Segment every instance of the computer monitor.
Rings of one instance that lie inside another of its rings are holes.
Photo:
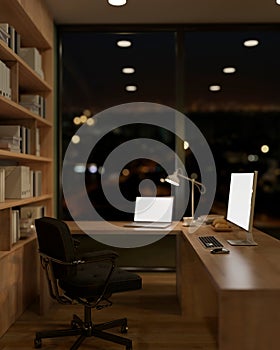
[[[245,230],[246,234],[246,239],[242,240],[227,240],[232,245],[245,245],[247,246],[256,245],[258,244],[254,241],[252,232],[253,226],[254,211],[256,191],[257,179],[257,171],[249,173],[231,173],[229,196],[228,201],[227,216],[227,220]]]

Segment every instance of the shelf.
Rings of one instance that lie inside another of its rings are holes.
[[[19,35],[21,47],[34,47],[40,52],[42,59],[42,67],[44,71],[44,80],[17,54],[4,42],[0,39],[0,58],[10,70],[11,100],[0,95],[0,125],[19,125],[30,129],[30,138],[28,137],[32,154],[18,153],[0,149],[0,163],[18,166],[22,165],[27,166],[34,171],[41,171],[42,175],[41,191],[43,195],[21,199],[7,199],[0,203],[0,270],[6,272],[1,277],[1,289],[0,308],[5,317],[5,322],[0,322],[0,338],[21,314],[23,310],[41,294],[43,281],[27,273],[32,269],[36,276],[39,268],[38,250],[35,233],[27,238],[18,240],[14,245],[16,233],[14,229],[15,220],[14,209],[20,209],[25,206],[42,206],[46,209],[45,215],[54,216],[54,104],[53,92],[54,78],[53,46],[54,34],[54,23],[47,9],[45,0],[0,0],[0,22],[13,26]],[[45,118],[34,113],[19,104],[20,95],[24,94],[39,95],[45,99]],[[41,156],[35,156],[38,130]],[[4,79],[1,75],[0,80]]]
[[[1,202],[0,205],[0,210],[16,207],[25,205],[32,204],[48,200],[52,200],[52,195],[50,194],[46,194],[48,195],[44,195],[36,197],[32,197],[21,199],[19,199],[5,200],[5,202]]]
[[[19,83],[21,91],[26,93],[29,92],[35,92],[48,93],[52,91],[51,87],[48,83],[41,79],[39,75],[31,68],[19,57],[18,56],[19,68]]]
[[[22,239],[21,239],[13,245],[11,249],[7,251],[1,251],[0,249],[0,260],[5,257],[9,255],[14,251],[21,248],[28,243],[36,239],[36,233],[32,233],[29,237]]]
[[[0,3],[1,8],[0,15],[0,22],[8,22],[6,18],[9,18],[9,24],[15,27],[16,31],[21,35],[21,41],[24,46],[29,47],[36,47],[43,50],[50,49],[52,48],[52,37],[47,38],[43,35],[41,30],[37,27],[31,18],[26,12],[24,8],[21,4],[19,0],[1,0]],[[28,4],[28,1],[25,7],[30,6],[41,5],[39,4]]]
[[[30,67],[12,50],[8,46],[4,41],[0,40],[0,60],[8,62],[18,62],[19,66],[19,84],[21,89],[25,92],[39,92],[48,93],[52,91],[51,87],[48,83],[41,79],[41,77]]]
[[[1,150],[0,148],[0,159],[7,160],[14,160],[20,162],[21,164],[28,163],[51,163],[52,161],[52,159],[47,157],[37,156],[29,154],[19,153],[9,151]]]
[[[0,120],[5,118],[6,119],[30,119],[35,120],[37,121],[37,125],[38,127],[45,126],[51,127],[52,123],[38,115],[30,111],[18,104],[13,101],[6,98],[2,96],[0,96]]]

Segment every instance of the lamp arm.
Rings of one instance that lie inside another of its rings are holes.
[[[178,172],[177,175],[178,176],[183,178],[191,182],[195,185],[196,185],[196,186],[201,194],[204,194],[206,192],[206,188],[205,185],[200,182],[199,182],[192,178],[186,177],[188,176],[183,175]]]

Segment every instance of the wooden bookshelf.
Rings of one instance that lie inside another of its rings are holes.
[[[16,53],[4,42],[0,39],[0,59],[10,68],[11,98],[0,96],[0,125],[19,125],[28,127],[31,131],[31,154],[18,153],[0,149],[0,163],[5,165],[5,161],[17,166],[22,165],[28,166],[33,170],[42,170],[42,195],[21,199],[8,199],[0,203],[0,273],[1,277],[0,298],[0,307],[2,311],[0,318],[0,337],[32,302],[39,296],[39,263],[36,238],[35,234],[31,234],[28,238],[22,239],[11,245],[11,231],[12,209],[30,205],[43,205],[46,209],[46,215],[52,216],[54,212],[53,205],[54,200],[53,195],[54,182],[53,165],[54,154],[53,101],[54,70],[53,63],[53,21],[47,9],[43,0],[0,0],[0,23],[7,23],[13,26],[20,35],[21,47],[35,47],[40,53],[42,57],[42,66],[44,73],[44,80]],[[19,104],[20,94],[25,94],[41,95],[45,100],[45,117],[40,116]],[[37,129],[39,129],[40,139],[40,157],[35,154],[34,136]]]

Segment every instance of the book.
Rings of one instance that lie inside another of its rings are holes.
[[[42,171],[38,170],[34,170],[33,175],[34,173],[33,180],[33,196],[38,196],[42,195]]]
[[[4,41],[14,52],[18,54],[19,52],[21,40],[20,34],[16,31],[14,27],[8,23],[0,23],[0,40]]]
[[[35,135],[35,154],[36,156],[40,156],[40,133],[39,128],[36,128]]]
[[[4,41],[8,46],[9,42],[9,37],[10,39],[9,30],[9,24],[7,23],[0,23],[0,40]]]
[[[20,238],[20,227],[19,210],[17,209],[13,209],[12,212],[11,230],[11,243],[13,244],[17,242]]]
[[[0,60],[0,95],[8,98],[11,99],[11,94],[10,77],[10,70],[3,61]]]
[[[5,169],[1,168],[0,169],[0,202],[4,202],[5,200]]]

